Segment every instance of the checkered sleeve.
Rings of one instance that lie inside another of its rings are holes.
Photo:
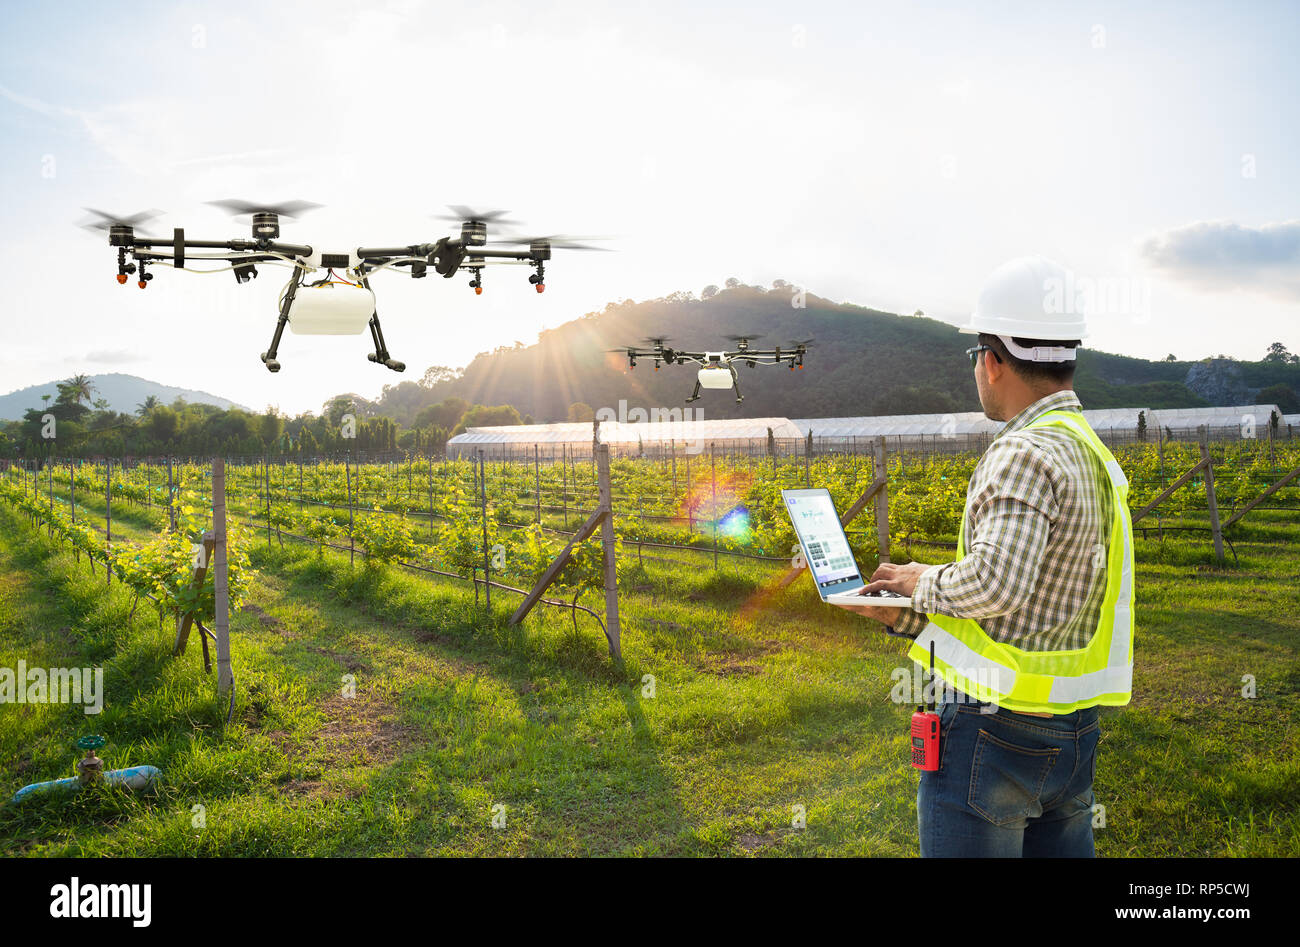
[[[959,561],[935,567],[922,574],[913,593],[913,611],[977,619],[1009,614],[1025,606],[1035,590],[1052,523],[1060,514],[1055,485],[1057,475],[1047,454],[1023,437],[1012,435],[995,442],[986,453],[972,479],[967,508],[966,553]]]

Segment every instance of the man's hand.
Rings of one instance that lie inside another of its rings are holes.
[[[931,566],[915,562],[904,565],[884,563],[879,566],[872,575],[871,580],[862,590],[862,595],[881,590],[886,590],[910,597],[915,588],[920,574],[926,571]],[[880,622],[891,628],[902,614],[902,608],[895,606],[884,606],[873,604],[858,604],[844,599],[832,603],[852,612]]]
[[[911,597],[921,574],[931,568],[929,565],[913,562],[907,564],[899,565],[888,563],[881,563],[872,575],[871,580],[863,589],[864,594],[882,590],[891,591],[904,596]]]

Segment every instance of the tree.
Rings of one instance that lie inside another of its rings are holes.
[[[734,289],[740,286],[740,281],[734,277],[730,277],[726,279],[725,284],[726,288],[730,289]]]
[[[144,401],[137,406],[136,414],[141,417],[145,417],[152,413],[159,405],[159,399],[154,395],[148,395]]]
[[[593,420],[595,416],[595,412],[591,405],[584,402],[575,402],[570,404],[567,413],[567,420],[570,422],[589,422]]]
[[[1147,432],[1147,423],[1145,411],[1140,411],[1137,420],[1137,441],[1145,441]]]
[[[471,407],[466,411],[453,431],[453,436],[463,432],[469,427],[488,426],[518,425],[522,423],[522,418],[518,410],[512,405],[488,406],[477,404]]]
[[[269,410],[259,418],[258,427],[258,432],[263,444],[269,447],[278,440],[283,432],[284,424],[284,418],[273,410]]]
[[[78,405],[83,401],[90,403],[94,386],[89,377],[83,374],[77,374],[64,383]]]
[[[464,399],[453,396],[426,407],[419,412],[414,421],[414,427],[423,429],[436,426],[448,429],[454,428],[469,406]]]
[[[432,388],[436,383],[453,380],[461,374],[462,370],[440,365],[429,366],[420,380],[419,385],[424,388]]]
[[[710,284],[701,291],[701,299],[709,299],[716,295],[719,291],[719,287],[714,284]]]
[[[1176,356],[1170,352],[1163,361],[1170,362],[1176,362],[1177,360]]]
[[[149,416],[146,426],[146,430],[150,436],[162,444],[169,445],[175,440],[180,429],[180,416],[170,407],[163,405],[158,405]]]
[[[1264,362],[1277,364],[1300,364],[1300,356],[1290,353],[1286,346],[1280,342],[1275,342],[1270,345],[1267,353],[1263,359]]]
[[[1259,390],[1257,397],[1260,404],[1276,404],[1284,414],[1300,413],[1300,397],[1294,389],[1284,383],[1278,383]]]

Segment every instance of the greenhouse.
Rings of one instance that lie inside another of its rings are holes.
[[[612,456],[643,456],[666,457],[676,453],[684,456],[703,453],[709,450],[762,454],[773,446],[785,453],[802,442],[803,436],[793,423],[784,418],[751,418],[641,422],[602,421],[599,425],[599,442],[610,445]],[[593,422],[471,428],[447,441],[447,452],[450,457],[475,456],[482,450],[486,459],[559,459],[563,457],[591,457],[595,426]]]
[[[616,457],[646,456],[660,458],[709,452],[802,455],[810,446],[813,453],[868,453],[882,436],[888,449],[946,453],[984,449],[1004,426],[978,412],[805,419],[759,418],[637,422],[601,421],[599,438]],[[1082,414],[1104,442],[1110,445],[1165,439],[1193,440],[1204,425],[1212,439],[1267,437],[1273,415],[1278,417],[1277,437],[1300,436],[1300,415],[1284,415],[1275,404],[1154,410],[1139,407],[1086,410]],[[593,422],[561,423],[471,428],[447,441],[449,457],[484,455],[489,460],[551,460],[591,457],[595,427]],[[1140,419],[1145,421],[1145,431],[1140,431]]]
[[[1213,406],[1159,410],[1148,414],[1148,426],[1155,437],[1154,424],[1158,423],[1164,436],[1182,439],[1195,438],[1200,427],[1205,426],[1210,437],[1218,440],[1242,437],[1266,436],[1275,414],[1281,427],[1282,411],[1276,404],[1263,405]]]

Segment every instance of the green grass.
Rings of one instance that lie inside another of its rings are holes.
[[[907,665],[901,645],[869,623],[820,604],[805,583],[773,593],[773,566],[726,558],[715,574],[708,554],[672,553],[695,568],[645,558],[621,588],[624,665],[612,666],[595,619],[542,606],[517,629],[505,621],[519,598],[498,590],[488,615],[469,586],[393,569],[351,568],[344,556],[258,543],[254,561],[261,571],[249,607],[231,617],[237,701],[229,725],[193,639],[187,655],[170,658],[173,629],[143,605],[129,622],[130,594],[89,571],[11,512],[0,508],[0,667],[104,665],[108,694],[101,717],[58,705],[0,705],[0,798],[29,782],[73,774],[76,736],[99,731],[112,740],[102,753],[110,767],[152,763],[165,779],[147,795],[94,790],[66,799],[0,807],[4,851],[35,855],[413,855],[418,854],[907,855],[916,853],[915,772],[908,764],[905,729],[911,708],[889,702],[890,671]],[[1137,665],[1132,705],[1106,714],[1096,790],[1108,822],[1096,837],[1102,855],[1300,855],[1300,753],[1296,745],[1300,683],[1300,528],[1271,512],[1244,520],[1232,533],[1240,563],[1215,567],[1206,537],[1140,541]],[[123,510],[123,532],[147,531],[148,515]],[[1258,697],[1241,698],[1242,675],[1255,675]],[[793,805],[807,811],[807,829],[791,828]],[[505,827],[491,825],[497,805],[505,806]],[[597,592],[579,600],[600,612]]]

